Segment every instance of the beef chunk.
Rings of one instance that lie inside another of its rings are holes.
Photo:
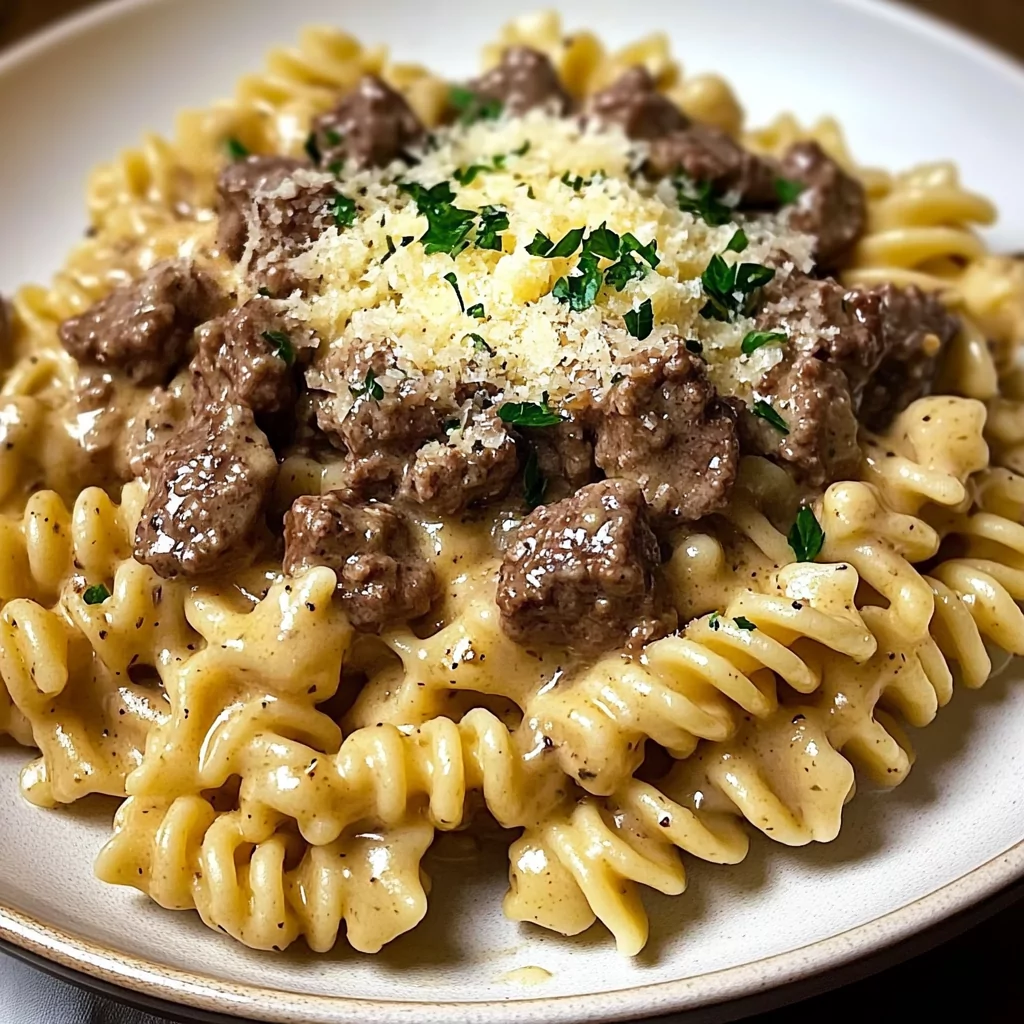
[[[59,330],[64,348],[80,363],[123,372],[134,384],[148,385],[166,382],[184,358],[194,328],[212,314],[216,301],[216,289],[209,279],[186,262],[166,261],[154,266],[138,280],[119,287],[80,316],[65,321]]]
[[[478,102],[495,101],[501,103],[503,110],[514,116],[519,116],[534,108],[550,109],[562,116],[571,110],[571,100],[562,87],[557,72],[548,57],[542,53],[524,46],[512,46],[505,51],[499,64],[482,76],[469,83],[468,88],[477,98]]]
[[[285,517],[285,542],[284,571],[291,576],[313,566],[327,566],[337,574],[337,592],[354,627],[361,631],[376,632],[389,623],[417,617],[429,610],[434,587],[433,570],[416,550],[408,524],[400,512],[386,504],[352,504],[336,491],[319,496],[298,497]]]
[[[644,67],[636,66],[627,70],[609,87],[594,94],[589,100],[586,111],[587,115],[600,123],[618,125],[630,139],[653,141],[689,127],[689,119],[672,101],[658,92],[654,79]]]
[[[277,471],[277,460],[264,434],[256,427],[251,411],[242,405],[218,403],[210,395],[198,395],[190,421],[172,437],[154,469],[149,496],[136,531],[135,557],[164,577],[202,575],[243,554],[258,525]]]
[[[386,166],[423,141],[425,133],[423,126],[404,98],[375,75],[363,77],[353,91],[345,97],[337,108],[316,118],[313,126],[324,167],[338,162],[361,168]]]
[[[893,417],[918,398],[929,393],[934,379],[938,355],[960,330],[960,321],[948,312],[940,300],[914,286],[902,288],[887,284],[864,290],[856,289],[847,294],[847,303],[857,317],[881,342],[883,357],[865,389],[859,417],[872,430],[883,430]]]
[[[547,482],[546,497],[547,501],[556,501],[573,493],[581,487],[593,481],[597,475],[594,460],[594,446],[580,415],[572,415],[557,426],[538,428],[519,428],[527,444],[536,455],[538,468]]]
[[[835,480],[848,479],[857,471],[860,463],[860,449],[857,443],[858,426],[846,376],[838,366],[810,355],[799,354],[794,358],[786,358],[767,373],[757,387],[758,393],[769,398],[771,405],[787,424],[789,434],[784,434],[765,420],[748,412],[742,415],[740,422],[744,450],[766,455],[794,467],[799,478],[811,486],[821,487]]]
[[[204,377],[212,391],[227,400],[248,406],[256,414],[275,413],[292,407],[296,400],[296,387],[291,366],[295,358],[289,333],[297,330],[296,325],[286,321],[275,312],[273,303],[265,299],[255,299],[225,316],[207,323],[198,331],[198,352],[192,367]]]
[[[815,255],[818,262],[827,267],[837,266],[863,233],[867,222],[867,202],[864,188],[860,182],[848,174],[816,142],[801,142],[792,146],[784,156],[781,171],[783,177],[800,183],[806,187],[797,200],[790,221],[794,228],[816,237]]]
[[[663,349],[638,352],[622,364],[623,379],[611,386],[595,411],[596,463],[610,476],[621,476],[638,482],[654,516],[664,524],[693,521],[719,509],[726,503],[737,471],[739,452],[733,409],[719,399],[699,357],[689,353],[679,339],[673,339]]]
[[[241,260],[248,237],[247,214],[258,191],[274,191],[304,165],[300,160],[282,156],[252,156],[231,164],[224,169],[219,178],[217,211],[219,216],[218,247],[223,254],[235,261]]]
[[[779,205],[776,190],[777,167],[745,149],[724,132],[707,126],[695,125],[686,129],[665,134],[652,141],[645,171],[653,179],[669,177],[681,172],[694,182],[711,184],[717,193],[736,198],[741,206],[770,207]]]
[[[188,417],[188,405],[178,387],[167,388],[154,388],[141,404],[137,407],[127,424],[121,452],[115,453],[119,460],[119,475],[126,479],[134,477],[148,477],[158,465],[172,438]]]
[[[338,192],[336,180],[332,176],[308,169],[295,161],[282,158],[251,157],[227,168],[220,178],[220,244],[225,252],[239,259],[244,258],[251,228],[255,228],[255,242],[245,268],[251,273],[254,285],[265,289],[275,296],[283,296],[300,287],[302,282],[288,263],[303,252],[328,228],[336,224],[332,207]]]
[[[629,641],[635,647],[674,628],[674,614],[663,612],[655,584],[655,574],[661,560],[658,542],[649,523],[641,487],[631,481],[610,479],[588,485],[558,504],[538,507],[521,525],[515,545],[506,553],[501,565],[496,598],[504,632],[519,644],[546,643],[569,644],[590,653]]]
[[[515,442],[505,425],[496,415],[484,413],[469,422],[465,427],[449,434],[446,442],[429,442],[419,449],[402,482],[399,496],[441,514],[454,515],[473,505],[495,500],[507,493],[518,471],[518,456]]]
[[[345,484],[361,497],[390,497],[417,451],[427,441],[443,438],[445,422],[458,414],[454,399],[442,394],[441,382],[421,375],[405,374],[398,370],[393,352],[387,345],[374,349],[357,351],[331,350],[315,368],[317,377],[336,392],[319,396],[317,423],[335,446],[347,452]]]

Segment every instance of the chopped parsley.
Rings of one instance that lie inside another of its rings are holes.
[[[295,360],[295,352],[294,347],[289,337],[286,333],[279,331],[265,331],[262,335],[263,339],[274,346],[274,355],[290,366],[294,364]]]
[[[531,142],[528,138],[517,148],[511,151],[513,156],[523,156],[531,149]]]
[[[697,183],[683,174],[674,181],[678,205],[681,211],[689,213],[703,220],[710,226],[722,226],[732,221],[735,211],[721,201],[710,182]]]
[[[711,629],[715,631],[718,631],[720,627],[720,613],[717,611],[711,613],[708,620],[708,624]]]
[[[322,154],[318,142],[316,131],[311,131],[308,136],[304,145],[304,150],[314,165],[319,166],[322,160]]]
[[[788,541],[799,562],[813,562],[821,552],[825,539],[825,534],[816,518],[813,509],[808,506],[804,506],[798,512],[795,521],[788,534]]]
[[[331,208],[337,228],[345,228],[350,227],[355,223],[357,211],[355,200],[341,194],[337,194],[332,201]]]
[[[379,402],[384,396],[384,390],[378,381],[372,368],[367,370],[365,378],[362,384],[355,386],[350,386],[349,389],[352,395],[358,398],[362,396]]]
[[[257,295],[264,298],[272,298],[271,293],[269,289],[264,286],[260,286],[257,291]]]
[[[730,265],[717,253],[712,258],[701,278],[709,302],[700,310],[703,317],[728,322],[734,315],[748,312],[751,306],[751,298],[754,292],[775,278],[775,270],[758,264],[748,263]]]
[[[601,226],[590,233],[585,242],[584,251],[600,257],[613,260],[618,259],[621,242],[620,236],[608,228],[605,221]]]
[[[388,252],[381,260],[382,265],[388,261],[395,254],[397,250],[391,235],[386,235],[385,239]]]
[[[621,292],[630,281],[643,279],[647,275],[647,270],[639,260],[631,254],[626,254],[617,262],[613,264],[605,270],[604,275],[605,283]]]
[[[104,603],[111,595],[107,587],[102,583],[88,587],[83,594],[83,599],[86,604],[91,606]]]
[[[343,160],[337,159],[329,163],[327,167],[328,172],[337,178],[341,177],[344,164]]]
[[[775,179],[774,187],[776,195],[781,204],[785,206],[795,203],[805,190],[807,186],[797,181],[780,177]]]
[[[343,140],[342,134],[336,130],[331,128],[324,129],[324,135],[329,145],[334,146],[339,146]]]
[[[754,401],[752,408],[753,414],[763,419],[784,435],[788,435],[790,431],[787,423],[777,411],[768,403],[762,400]]]
[[[734,617],[734,621],[740,629],[748,631],[753,631],[757,629],[756,625],[744,616]]]
[[[523,489],[524,499],[528,507],[532,510],[543,502],[547,486],[547,480],[541,472],[536,452],[531,450],[529,454],[524,468],[523,481]]]
[[[781,332],[751,331],[745,335],[741,343],[741,350],[744,355],[749,355],[765,345],[777,342],[784,343],[788,340],[788,334]]]
[[[492,206],[485,206],[480,211],[480,222],[477,230],[475,243],[478,248],[496,251],[502,251],[503,243],[500,233],[508,229],[510,225],[506,210],[500,207]]]
[[[449,101],[452,107],[459,113],[461,123],[467,125],[483,120],[495,120],[502,115],[503,105],[499,100],[483,98],[466,87],[456,85],[451,88],[449,94]]]
[[[245,159],[251,155],[250,149],[246,146],[236,137],[231,137],[226,140],[225,144],[228,155],[234,161],[240,161]]]
[[[554,426],[562,422],[562,417],[548,405],[546,392],[540,403],[528,402],[507,402],[501,405],[498,410],[499,418],[506,424],[525,427],[543,427]]]
[[[466,336],[472,340],[474,350],[480,352],[484,352],[493,357],[495,353],[494,349],[490,346],[482,336],[476,333],[471,333]]]
[[[567,170],[560,179],[563,184],[570,188],[575,192],[580,192],[583,187],[590,185],[600,172],[594,172],[592,177],[588,179],[580,175],[571,178]]]
[[[739,228],[734,234],[726,247],[726,251],[732,251],[737,253],[741,253],[745,251],[749,244],[748,237],[743,229]]]
[[[573,229],[566,233],[552,248],[546,255],[549,259],[562,258],[567,258],[575,253],[580,246],[585,232],[585,228],[581,228]]]
[[[629,334],[641,341],[646,339],[652,333],[654,320],[652,301],[649,297],[637,309],[628,311],[624,315],[625,325]]]
[[[645,246],[631,233],[627,233],[621,238],[620,252],[623,256],[629,253],[637,253],[648,265],[652,269],[656,269],[660,263],[660,258],[657,254],[657,241],[653,240]]]
[[[580,259],[575,272],[568,277],[558,278],[552,290],[552,295],[560,301],[568,302],[572,311],[579,312],[587,309],[594,304],[603,280],[603,275],[599,267],[598,258],[586,252]]]
[[[699,340],[689,339],[685,341],[685,348],[693,354],[703,356],[703,345]]]
[[[428,221],[428,229],[420,239],[426,254],[443,253],[454,256],[468,245],[467,239],[476,219],[475,212],[459,209],[453,205],[454,195],[449,182],[443,181],[429,189],[417,183],[403,183],[399,186],[401,191],[411,196],[416,203],[418,210]]]
[[[526,247],[526,251],[531,255],[541,257],[546,257],[554,247],[554,243],[544,234],[540,231],[537,231],[534,238]]]
[[[443,277],[450,284],[454,291],[458,300],[462,312],[466,313],[466,307],[461,293],[456,275],[454,272],[450,272]]]
[[[467,308],[466,314],[477,319],[482,319],[486,316],[484,304],[482,303],[477,303]]]

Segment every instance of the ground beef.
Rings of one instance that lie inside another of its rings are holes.
[[[792,146],[783,157],[781,172],[783,178],[796,181],[805,186],[794,206],[790,220],[792,227],[816,237],[815,256],[818,263],[826,267],[836,267],[865,231],[867,220],[867,200],[863,185],[847,173],[816,142],[801,142]]]
[[[434,589],[432,568],[416,550],[408,524],[400,512],[387,504],[352,504],[336,491],[319,496],[298,497],[285,517],[285,542],[284,571],[291,576],[313,566],[327,566],[337,574],[337,592],[353,626],[360,631],[375,632],[390,623],[420,616],[429,609]]]
[[[295,350],[290,334],[298,335],[297,325],[280,317],[270,300],[258,298],[203,326],[197,333],[198,349],[192,368],[204,377],[210,390],[225,400],[247,405],[255,414],[277,413],[294,407],[297,395],[293,369]]]
[[[861,455],[857,440],[858,426],[846,376],[838,366],[811,355],[799,354],[792,358],[787,357],[766,374],[756,389],[785,421],[789,432],[784,434],[764,419],[746,410],[739,420],[744,451],[766,455],[793,467],[799,479],[811,486],[821,487],[837,479],[849,479],[858,469]]]
[[[244,558],[260,520],[277,471],[277,461],[265,435],[256,426],[249,408],[235,404],[219,404],[209,395],[198,395],[189,421],[169,441],[153,472],[149,495],[135,535],[135,557],[164,577],[195,576],[215,571],[237,558]]]
[[[655,80],[643,66],[636,66],[627,70],[610,86],[594,94],[587,103],[586,116],[600,123],[619,126],[630,139],[653,141],[689,127],[689,119],[672,101],[658,92]]]
[[[664,348],[638,352],[622,364],[623,379],[610,387],[592,415],[596,437],[595,460],[608,476],[632,479],[640,485],[653,514],[662,525],[694,521],[725,506],[737,471],[739,452],[733,409],[719,399],[699,357],[688,352],[679,339],[669,339]]]
[[[533,49],[523,46],[511,46],[504,52],[501,62],[482,76],[469,83],[468,88],[480,101],[499,101],[504,111],[514,116],[519,116],[534,108],[549,109],[560,115],[567,115],[571,108],[571,99],[563,89],[556,70],[547,56]]]
[[[709,183],[719,195],[727,196],[746,207],[772,207],[778,205],[776,186],[778,171],[775,165],[745,149],[724,132],[708,126],[694,125],[689,128],[660,136],[652,141],[644,173],[656,180],[682,173],[696,183]]]
[[[453,397],[442,394],[441,382],[434,378],[397,371],[393,350],[385,344],[375,349],[353,350],[332,349],[316,366],[314,371],[337,391],[336,395],[320,392],[317,404],[317,424],[333,444],[347,453],[345,486],[363,498],[391,498],[419,448],[427,442],[445,438],[445,424],[459,414]]]
[[[345,97],[337,108],[316,118],[313,126],[322,166],[329,167],[339,162],[348,167],[385,167],[421,143],[425,135],[423,126],[404,98],[375,75],[363,76],[354,90]]]
[[[557,426],[538,428],[519,428],[529,449],[535,453],[539,470],[546,482],[545,498],[549,501],[557,501],[573,493],[581,487],[594,481],[597,474],[594,458],[594,444],[580,414],[573,414]]]
[[[304,283],[288,264],[301,254],[328,228],[336,224],[332,203],[339,194],[336,180],[332,176],[308,169],[293,161],[282,158],[251,157],[246,161],[232,165],[222,174],[219,185],[221,222],[220,243],[224,252],[242,260],[250,242],[251,246],[245,269],[250,272],[252,284],[276,297],[287,295]],[[242,216],[240,235],[237,217]]]
[[[860,419],[872,430],[884,430],[895,415],[915,400],[930,392],[936,371],[938,354],[953,340],[960,328],[960,321],[948,311],[939,299],[913,286],[902,288],[887,284],[868,289],[855,289],[847,294],[847,304],[854,314],[880,341],[884,355],[866,387],[860,409]]]
[[[165,383],[184,360],[188,344],[195,327],[214,312],[218,299],[215,287],[209,278],[185,261],[166,261],[157,264],[138,280],[119,287],[80,316],[65,321],[59,330],[64,348],[83,366],[91,365],[122,372],[135,384],[146,385]]]
[[[231,260],[237,261],[242,258],[248,237],[247,215],[257,191],[274,191],[304,165],[301,161],[283,156],[251,156],[246,159],[232,163],[223,170],[218,181],[218,249]]]
[[[588,653],[621,645],[625,641],[635,648],[675,627],[674,615],[662,609],[655,576],[661,560],[658,542],[648,521],[646,504],[640,487],[631,481],[610,479],[584,486],[573,496],[555,504],[538,507],[521,525],[516,542],[502,560],[496,597],[504,632],[519,644],[568,644]]]

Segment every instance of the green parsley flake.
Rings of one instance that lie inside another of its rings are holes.
[[[710,182],[697,183],[682,174],[674,183],[678,205],[681,211],[689,213],[703,220],[710,226],[722,226],[733,220],[734,210],[722,202],[715,194],[714,188]]]
[[[576,270],[571,276],[558,279],[552,290],[552,295],[560,301],[568,302],[572,311],[581,312],[591,307],[595,301],[603,280],[603,276],[598,264],[598,258],[590,254],[584,254],[579,260]]]
[[[385,264],[396,252],[397,250],[392,237],[393,236],[387,235],[385,237],[387,249],[388,250],[385,256],[381,260],[381,265]]]
[[[686,349],[693,354],[703,356],[703,345],[699,340],[689,339],[685,343]]]
[[[726,247],[726,251],[741,253],[745,251],[749,244],[748,237],[743,229],[739,228],[734,234]]]
[[[621,242],[620,236],[608,228],[605,221],[600,226],[589,234],[584,245],[584,251],[593,255],[613,260],[618,259]]]
[[[657,241],[653,240],[645,246],[630,232],[622,236],[620,252],[624,256],[628,253],[636,253],[646,262],[651,269],[656,269],[660,263],[660,258],[657,254]]]
[[[449,94],[449,101],[451,105],[460,115],[460,120],[463,125],[469,125],[481,120],[495,120],[501,116],[503,105],[499,100],[483,98],[464,86],[455,85],[451,88]]]
[[[111,595],[107,587],[102,583],[88,587],[83,594],[83,599],[86,604],[91,606],[104,603]]]
[[[534,238],[526,247],[526,251],[531,255],[541,257],[547,257],[555,245],[546,235],[539,231],[537,231]]]
[[[357,212],[356,204],[354,200],[342,194],[337,194],[332,201],[332,213],[336,224],[339,229],[351,227],[355,223]]]
[[[343,142],[343,137],[340,132],[331,128],[324,129],[324,135],[329,145],[334,146],[338,146]]]
[[[708,625],[712,630],[717,631],[720,629],[720,613],[717,611],[711,613],[708,620]]]
[[[485,308],[483,303],[477,303],[467,308],[469,309],[466,310],[467,315],[479,319],[483,319],[486,317]]]
[[[821,552],[825,541],[825,535],[811,507],[805,505],[799,511],[788,535],[788,541],[799,562],[813,562]]]
[[[540,403],[528,402],[507,402],[501,405],[498,410],[499,418],[505,423],[516,426],[527,427],[545,427],[554,426],[562,422],[562,417],[548,405],[546,392]]]
[[[338,159],[328,164],[327,169],[335,178],[340,178],[342,174],[344,164],[342,160]]]
[[[788,334],[780,332],[750,331],[743,339],[741,343],[741,350],[744,355],[749,355],[765,345],[777,342],[784,343],[788,341]]]
[[[475,212],[459,209],[453,205],[454,195],[449,182],[443,181],[428,189],[417,183],[402,183],[399,187],[402,192],[411,196],[416,203],[418,211],[428,220],[428,229],[420,240],[424,247],[425,254],[443,253],[454,256],[468,245],[467,238],[476,220]]]
[[[649,297],[642,303],[638,309],[627,311],[624,317],[626,328],[629,334],[641,341],[646,339],[652,332],[654,321],[652,301]]]
[[[549,259],[563,258],[567,258],[575,253],[580,246],[586,229],[582,227],[576,229],[572,229],[563,236],[546,255]]]
[[[536,452],[531,450],[529,454],[524,468],[523,481],[523,487],[524,499],[528,507],[532,510],[537,507],[543,502],[547,486],[547,480],[541,472]]]
[[[608,267],[604,273],[605,282],[610,286],[621,292],[630,281],[643,279],[647,274],[647,270],[641,262],[632,254],[626,254],[617,262]]]
[[[322,160],[322,154],[319,146],[316,132],[312,130],[309,134],[304,145],[304,150],[314,165],[319,166]]]
[[[511,151],[512,155],[520,157],[525,155],[531,149],[531,142],[528,138],[517,148]]]
[[[510,225],[506,209],[494,206],[484,206],[480,212],[480,223],[477,229],[475,244],[478,248],[502,252],[503,242],[500,232],[507,230]]]
[[[734,621],[741,630],[752,631],[757,629],[756,625],[744,616],[734,617]]]
[[[295,361],[295,350],[289,337],[286,333],[279,331],[265,331],[262,335],[263,339],[274,346],[274,354],[289,366],[293,365]]]
[[[762,400],[754,401],[752,408],[753,414],[763,419],[784,435],[788,435],[790,431],[787,423],[777,411],[768,403]]]
[[[784,206],[790,205],[796,202],[806,189],[807,186],[797,181],[780,177],[775,179],[774,186],[776,195],[780,203]]]
[[[752,294],[775,278],[775,273],[773,269],[756,264],[747,263],[730,265],[718,254],[714,254],[701,278],[709,302],[701,310],[702,317],[728,322],[736,314],[742,314],[750,311]]]
[[[365,378],[362,384],[349,387],[351,394],[356,397],[365,397],[379,402],[384,396],[384,390],[377,380],[376,375],[372,369],[367,370]]]
[[[471,333],[466,336],[472,340],[474,350],[480,352],[484,352],[493,357],[495,353],[494,349],[490,346],[482,336],[476,333]]]
[[[449,283],[455,292],[462,312],[466,313],[466,307],[461,293],[456,275],[454,272],[450,272],[443,277]]]
[[[229,137],[225,143],[226,149],[230,159],[237,162],[245,159],[251,155],[250,149],[246,146],[236,137]]]

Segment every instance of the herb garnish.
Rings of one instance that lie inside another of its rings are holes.
[[[482,336],[476,333],[471,333],[466,336],[473,341],[473,346],[475,351],[482,351],[493,357],[495,353],[494,349],[490,346]]]
[[[337,178],[341,177],[344,164],[343,160],[337,159],[328,164],[327,171]]]
[[[758,264],[748,263],[730,265],[718,254],[714,254],[701,279],[709,300],[700,312],[704,318],[729,321],[734,314],[746,312],[750,307],[750,298],[757,289],[769,283],[775,276],[775,270]]]
[[[499,100],[483,98],[466,87],[457,85],[450,88],[449,99],[451,105],[460,115],[460,120],[463,125],[469,125],[480,120],[494,120],[501,116],[503,105]]]
[[[381,265],[385,264],[397,251],[392,236],[386,234],[385,238],[388,252],[386,254],[381,260]]]
[[[621,242],[620,236],[608,228],[605,221],[600,226],[589,234],[584,247],[584,251],[608,259],[613,260],[618,259]]]
[[[581,228],[573,229],[566,233],[553,247],[549,252],[545,254],[549,259],[562,258],[567,258],[575,253],[582,241],[585,232],[585,228]]]
[[[720,615],[718,611],[713,611],[709,617],[708,622],[709,627],[714,631],[718,631],[720,627]]]
[[[341,194],[334,196],[331,206],[333,217],[338,228],[345,228],[350,227],[355,223],[357,211],[355,200]]]
[[[788,334],[781,332],[751,331],[745,335],[741,343],[742,354],[749,355],[765,345],[776,342],[785,343],[788,339]]]
[[[562,422],[562,417],[548,405],[547,394],[545,392],[540,403],[528,402],[505,402],[498,409],[499,418],[505,423],[516,426],[529,427],[543,427],[554,426]]]
[[[230,158],[235,161],[240,161],[245,159],[251,155],[251,151],[236,137],[231,137],[226,140],[225,145]]]
[[[419,212],[428,220],[428,229],[420,239],[426,254],[443,253],[454,256],[468,245],[466,240],[473,226],[476,216],[474,212],[460,209],[451,204],[455,196],[448,181],[443,181],[428,189],[417,183],[401,183],[400,190],[414,198]]]
[[[546,257],[555,245],[543,232],[537,231],[533,240],[526,247],[526,251],[531,255],[541,257]]]
[[[780,177],[775,179],[774,186],[775,192],[778,199],[784,206],[793,204],[802,194],[806,190],[807,186],[802,183],[797,181]]]
[[[322,160],[322,154],[318,142],[316,131],[311,131],[308,136],[304,145],[304,150],[314,165],[319,166]]]
[[[274,355],[290,366],[295,362],[295,354],[294,347],[289,337],[285,332],[269,330],[262,333],[263,339],[274,346]]]
[[[710,182],[697,183],[682,174],[674,183],[678,205],[681,211],[690,213],[703,220],[710,226],[721,226],[730,222],[734,216],[734,210],[725,204],[716,196],[713,186]]]
[[[454,272],[450,272],[443,277],[449,283],[454,290],[460,306],[461,312],[466,313],[466,307],[461,293],[456,275]]]
[[[691,339],[685,340],[685,346],[688,351],[694,354],[702,356],[703,354],[703,345],[699,340]]]
[[[624,316],[625,325],[629,334],[641,341],[646,339],[651,333],[653,329],[653,309],[652,302],[649,297],[642,303],[638,309],[627,311]]]
[[[753,631],[757,629],[756,625],[744,616],[734,617],[734,621],[740,629],[748,631]]]
[[[257,295],[264,298],[271,298],[272,296],[270,291],[266,286],[262,286],[257,289]]]
[[[742,253],[748,247],[749,243],[748,237],[743,229],[739,228],[734,234],[726,247],[726,251],[732,251],[738,253]]]
[[[651,269],[656,269],[661,261],[657,254],[657,241],[653,240],[645,246],[631,233],[627,233],[621,237],[620,254],[625,255],[629,253],[636,253],[648,264]]]
[[[536,452],[531,450],[529,454],[524,468],[523,481],[523,491],[526,504],[532,510],[540,505],[543,501],[547,485],[547,480],[541,472]]]
[[[500,233],[510,227],[507,211],[502,208],[488,205],[480,209],[480,223],[477,231],[475,243],[478,248],[496,251],[502,251],[503,243]]]
[[[102,583],[88,587],[83,594],[83,599],[86,604],[91,606],[104,603],[111,595],[107,587]]]
[[[378,381],[372,368],[368,369],[364,380],[362,384],[355,386],[350,385],[349,389],[352,395],[356,397],[364,397],[379,401],[384,398],[384,390]]]
[[[752,409],[753,414],[763,419],[784,435],[788,435],[790,431],[787,423],[775,409],[768,403],[762,400],[754,401]]]
[[[482,303],[477,303],[467,308],[466,314],[477,319],[482,319],[486,316],[484,304]]]
[[[571,310],[577,312],[584,311],[594,304],[603,280],[603,275],[599,267],[598,258],[591,253],[584,253],[577,264],[576,271],[568,277],[559,278],[552,290],[552,295],[560,301],[568,301]]]
[[[825,534],[817,520],[812,507],[804,506],[798,512],[795,521],[788,534],[788,541],[799,562],[811,562],[815,560],[822,550],[825,539]]]

